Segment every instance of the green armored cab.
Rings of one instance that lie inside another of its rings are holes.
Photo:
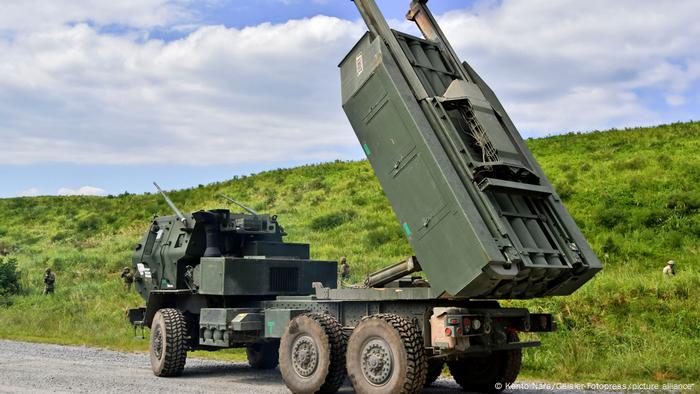
[[[226,209],[201,211],[184,216],[164,194],[176,215],[156,218],[134,252],[137,289],[147,302],[146,307],[129,311],[133,324],[151,327],[151,363],[156,376],[180,375],[188,350],[246,347],[251,367],[279,369],[286,386],[294,393],[334,393],[348,376],[356,393],[416,393],[436,380],[446,363],[455,380],[467,391],[497,392],[516,380],[521,366],[522,349],[541,345],[536,341],[519,341],[519,333],[554,331],[552,315],[499,306],[499,299],[522,299],[571,294],[602,269],[599,262],[491,89],[467,63],[460,61],[428,9],[425,0],[413,0],[407,16],[424,33],[422,38],[391,30],[373,0],[354,1],[369,29],[340,64],[342,106],[415,254],[368,277],[363,287],[337,288],[337,263],[310,259],[309,245],[283,243],[284,231],[274,216],[260,214],[234,201],[245,213],[234,213]],[[425,279],[410,277],[421,270]]]
[[[260,302],[281,296],[306,295],[315,292],[311,284],[317,282],[327,286],[335,286],[337,262],[309,260],[309,244],[284,243],[285,231],[274,215],[260,214],[228,197],[223,197],[240,206],[246,213],[234,213],[227,209],[200,211],[185,216],[160,188],[156,186],[176,215],[155,218],[140,242],[136,245],[133,256],[136,289],[147,302],[147,307],[130,310],[130,320],[137,326],[151,325],[151,362],[155,373],[160,376],[171,376],[179,374],[184,366],[186,351],[197,349],[212,350],[231,347],[246,347],[251,365],[258,368],[273,368],[277,363],[277,340],[262,337],[263,321]],[[182,344],[177,347],[168,347],[168,337],[172,332]],[[233,319],[238,319],[234,331],[228,332],[229,325]]]

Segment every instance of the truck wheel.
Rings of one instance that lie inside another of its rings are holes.
[[[378,393],[411,394],[420,392],[424,386],[427,370],[427,363],[423,340],[414,324],[395,314],[378,314],[364,318],[355,328],[348,342],[346,365],[349,377],[356,392],[361,394]]]
[[[156,376],[165,377],[177,376],[181,374],[184,368],[186,362],[187,350],[186,344],[187,338],[187,326],[184,315],[178,309],[167,308],[158,310],[155,315],[151,326],[150,349],[150,360],[153,372]]]
[[[281,375],[288,389],[294,393],[300,394],[313,393],[336,393],[345,378],[345,359],[346,339],[341,326],[335,318],[325,314],[311,313],[295,317],[288,325],[281,339],[279,350],[279,362]]]
[[[424,387],[428,387],[438,379],[443,369],[444,363],[444,359],[429,359],[427,366],[427,373],[425,382]]]
[[[487,356],[466,358],[448,362],[449,369],[455,381],[466,391],[493,393],[499,392],[506,388],[506,385],[511,384],[515,381],[520,371],[522,358],[522,353],[521,349],[514,350],[496,351]],[[509,337],[509,342],[517,342],[518,338],[516,334],[511,334]]]
[[[263,370],[275,368],[278,364],[279,354],[279,341],[267,341],[257,343],[247,346],[246,351],[249,365],[254,369],[259,369]]]

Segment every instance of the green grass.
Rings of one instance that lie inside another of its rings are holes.
[[[570,381],[664,381],[700,382],[700,242],[700,122],[625,130],[563,135],[527,141],[605,266],[604,271],[572,296],[505,303],[555,313],[559,332],[539,336],[544,346],[525,351],[524,375],[536,379]],[[145,351],[146,342],[135,337],[124,317],[124,309],[144,303],[135,293],[126,294],[120,289],[119,270],[130,262],[130,252],[154,214],[170,213],[162,198],[152,194],[105,197],[47,197],[0,199],[0,251],[17,259],[24,294],[10,298],[12,305],[0,308],[0,337]],[[408,256],[412,253],[367,161],[331,163],[274,171],[171,193],[171,197],[184,211],[223,206],[216,196],[224,192],[261,211],[277,214],[289,234],[288,241],[310,242],[314,259],[335,259],[345,254],[353,269],[353,280],[360,281],[364,274]],[[53,297],[41,297],[42,273],[50,265],[57,274],[57,291]],[[661,270],[668,259],[676,259],[678,272],[675,278],[662,278]],[[241,350],[224,352],[217,357],[242,358]]]

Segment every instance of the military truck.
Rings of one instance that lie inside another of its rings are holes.
[[[284,243],[285,232],[275,216],[261,214],[232,200],[245,214],[223,209],[182,214],[163,192],[176,215],[156,218],[133,253],[137,287],[147,306],[129,311],[132,324],[151,327],[151,363],[156,376],[178,376],[183,370],[188,350],[245,347],[252,368],[278,368],[287,387],[294,393],[336,392],[347,375],[358,393],[417,393],[436,379],[446,362],[454,379],[467,391],[498,392],[515,380],[520,370],[522,349],[540,345],[537,341],[519,341],[519,333],[554,331],[552,315],[499,306],[498,300],[531,298],[570,294],[595,275],[602,267],[493,92],[468,63],[460,61],[423,0],[412,1],[407,17],[418,25],[423,38],[391,30],[373,0],[354,1],[369,29],[340,63],[342,106],[416,256],[372,274],[362,289],[337,286],[335,262],[310,260],[309,245]],[[411,280],[411,275],[421,270],[426,280]]]

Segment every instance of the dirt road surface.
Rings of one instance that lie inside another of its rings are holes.
[[[152,375],[147,353],[128,353],[92,348],[30,343],[0,340],[0,393],[127,393],[150,392],[185,393],[239,393],[243,394],[262,393],[288,393],[277,370],[267,371],[254,371],[246,363],[226,362],[188,358],[183,376],[176,378],[159,378]],[[458,393],[462,392],[452,379],[442,378],[425,393]],[[531,393],[544,394],[544,390],[518,390],[505,392],[521,394]],[[352,387],[346,382],[340,392],[351,393]],[[583,391],[565,391],[569,393],[583,393]]]

